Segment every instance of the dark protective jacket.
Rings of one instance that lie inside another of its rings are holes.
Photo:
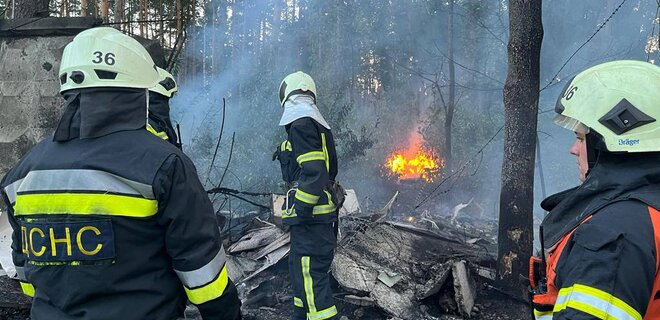
[[[542,206],[549,212],[542,224],[544,249],[547,253],[547,291],[534,296],[536,318],[560,320],[567,319],[604,319],[608,316],[618,319],[660,319],[660,285],[658,271],[660,264],[657,254],[660,241],[660,185],[660,153],[628,154],[623,155],[603,152],[582,185],[550,197],[542,202]]]
[[[182,316],[188,299],[198,306],[204,319],[238,319],[240,305],[235,287],[227,277],[224,252],[210,201],[197,177],[194,165],[181,151],[145,130],[146,98],[144,90],[114,89],[85,89],[66,93],[65,113],[52,139],[46,139],[30,150],[1,181],[2,197],[9,209],[9,220],[14,230],[12,241],[13,257],[24,291],[33,297],[32,319],[67,319],[114,320],[175,319]]]
[[[169,142],[180,148],[180,142],[171,121],[170,114],[169,98],[158,93],[150,92],[149,95],[149,112],[147,130],[164,140]]]
[[[296,120],[285,127],[289,137],[278,148],[274,156],[280,160],[283,180],[293,188],[288,192],[288,205],[283,216],[283,221],[287,224],[310,223],[330,223],[336,220],[336,198],[333,193],[331,185],[338,173],[338,165],[334,139],[331,131],[321,125],[311,118],[306,117]]]

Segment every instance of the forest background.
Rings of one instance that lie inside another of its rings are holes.
[[[286,74],[302,69],[313,76],[319,89],[318,105],[330,123],[337,140],[340,163],[339,179],[346,187],[356,189],[365,210],[383,205],[397,189],[405,188],[383,167],[389,155],[418,141],[444,159],[443,174],[432,182],[417,185],[404,209],[413,214],[426,210],[439,214],[448,213],[454,205],[474,199],[494,220],[497,216],[503,144],[501,131],[504,121],[502,94],[507,69],[508,3],[503,0],[356,0],[334,1],[310,0],[112,0],[13,0],[0,1],[0,17],[20,17],[22,8],[30,5],[43,8],[52,16],[96,16],[126,32],[160,41],[167,50],[168,66],[179,82],[180,92],[172,101],[172,118],[181,125],[184,149],[194,161],[207,190],[219,186],[250,192],[279,192],[280,166],[271,160],[272,153],[286,135],[278,125],[281,110],[277,98],[279,83]],[[573,134],[552,125],[554,103],[566,80],[588,66],[615,59],[658,60],[658,16],[660,0],[548,0],[543,3],[544,36],[541,60],[541,89],[538,133],[540,152],[536,159],[543,167],[543,180],[537,171],[535,199],[578,184],[574,158],[567,153]],[[244,213],[256,208],[248,203],[219,196],[213,197],[217,209]],[[256,197],[253,201],[266,204],[268,199]],[[538,220],[543,214],[539,207],[534,213]]]

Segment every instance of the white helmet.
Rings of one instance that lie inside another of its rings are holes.
[[[74,89],[100,87],[151,88],[155,86],[160,79],[153,60],[145,48],[136,40],[113,28],[107,27],[99,27],[86,30],[77,35],[65,48],[62,57],[59,73],[61,88],[60,92]]]
[[[283,107],[287,99],[292,95],[301,93],[305,94],[309,94],[313,97],[315,102],[316,102],[317,89],[313,78],[309,75],[301,71],[298,71],[293,73],[286,76],[280,85],[279,92],[279,98],[281,106]]]
[[[149,90],[151,91],[160,94],[166,97],[170,98],[178,91],[178,87],[176,82],[173,76],[169,72],[164,69],[157,67],[158,72],[160,81],[154,87]]]
[[[568,82],[554,109],[558,114],[554,120],[558,124],[575,132],[587,133],[592,130],[601,135],[608,151],[613,152],[660,152],[660,120],[660,67],[644,61],[623,60],[603,63],[581,72]]]

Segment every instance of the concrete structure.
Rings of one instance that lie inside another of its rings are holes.
[[[0,20],[0,178],[35,144],[53,133],[58,123],[63,110],[63,100],[59,94],[58,72],[61,55],[65,46],[78,33],[86,29],[100,25],[101,21],[90,17],[82,18],[45,18]],[[138,39],[150,52],[159,66],[164,66],[164,54],[158,42],[144,39]]]
[[[58,74],[60,58],[66,44],[79,32],[97,24],[97,20],[92,18],[72,19],[66,21],[50,18],[48,19],[27,19],[5,20],[0,26],[0,177],[35,144],[53,132],[60,118],[63,100],[59,94]]]

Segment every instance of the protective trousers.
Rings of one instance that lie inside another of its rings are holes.
[[[332,223],[322,223],[320,224],[298,224],[290,226],[291,238],[291,252],[289,258],[289,270],[294,300],[293,320],[313,320],[336,319],[337,313],[331,288],[329,271],[333,258],[333,253],[336,246],[336,237]]]

